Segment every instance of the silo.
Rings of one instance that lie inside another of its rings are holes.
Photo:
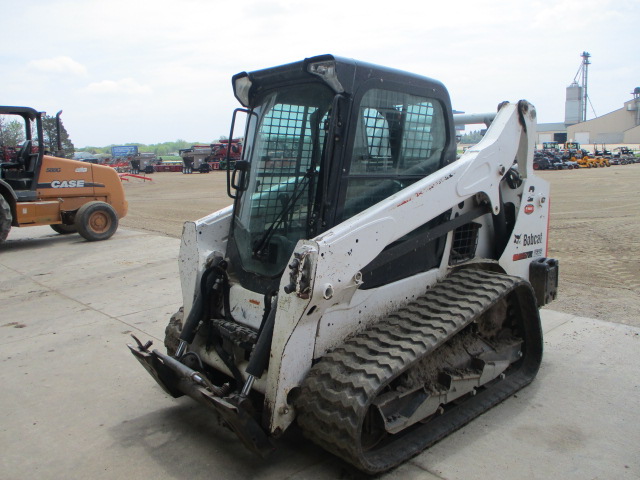
[[[583,110],[583,88],[574,81],[571,85],[567,87],[566,92],[565,115],[565,125],[571,125],[579,123],[581,118],[581,114]]]
[[[633,92],[634,100],[635,100],[636,116],[636,126],[640,125],[640,87],[636,87]]]

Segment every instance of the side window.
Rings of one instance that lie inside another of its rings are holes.
[[[8,162],[12,163],[18,161],[18,154],[27,139],[26,132],[28,131],[32,133],[32,148],[37,146],[37,136],[35,122],[24,119],[18,115],[0,115],[0,162]]]
[[[303,182],[305,193],[308,187],[308,171],[320,155],[319,149],[324,143],[325,132],[323,126],[329,114],[320,112],[317,107],[280,103],[276,103],[264,116],[260,125],[256,145],[256,157],[259,163],[254,169],[255,177],[250,181],[259,182],[253,189],[256,193],[251,204],[251,216],[256,221],[271,223],[279,215],[283,207],[299,183]],[[305,225],[303,218],[307,213],[303,208],[307,203],[300,201],[299,208],[290,214],[288,220],[297,221]],[[301,198],[307,198],[300,193]]]
[[[354,147],[354,154],[351,166],[350,173],[364,174],[374,172],[381,172],[390,168],[391,162],[390,133],[388,120],[384,113],[375,108],[369,108],[363,107],[360,111],[358,122],[356,143]]]
[[[446,141],[446,132],[444,116],[440,103],[435,100],[399,92],[377,89],[372,89],[365,93],[359,106],[355,140],[352,153],[350,166],[346,176],[346,194],[341,219],[347,219],[395,193],[421,178],[434,172],[441,167]]]
[[[405,169],[409,169],[412,167],[419,167],[423,161],[431,163],[430,168],[437,169],[444,146],[444,136],[442,130],[442,125],[434,124],[435,104],[427,101],[406,106],[406,118],[403,138],[402,139],[402,153]],[[439,120],[442,120],[442,115],[439,111]]]

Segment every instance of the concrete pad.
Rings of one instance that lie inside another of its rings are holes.
[[[485,479],[508,478],[547,479],[555,478],[570,479],[634,479],[640,477],[640,457],[637,452],[640,441],[639,417],[640,401],[640,358],[637,354],[640,343],[640,329],[575,316],[556,328],[546,328],[546,309],[542,314],[546,330],[544,359],[538,376],[532,384],[419,456],[412,461],[446,479]]]
[[[297,428],[291,428],[279,442],[276,453],[264,461],[245,450],[240,441],[191,399],[173,399],[164,394],[126,349],[131,332],[161,348],[165,323],[182,302],[177,269],[178,239],[119,229],[107,242],[88,243],[76,235],[60,236],[44,226],[12,230],[7,241],[0,245],[0,384],[0,479],[118,478],[289,479],[364,478],[359,472],[304,439]],[[639,478],[640,410],[640,329],[559,313],[545,308],[542,312],[545,347],[543,366],[533,384],[381,479],[484,479],[509,478],[530,479]]]

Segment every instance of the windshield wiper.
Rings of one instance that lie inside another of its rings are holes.
[[[291,194],[286,200],[282,209],[271,225],[254,245],[253,254],[256,257],[260,257],[264,254],[263,249],[268,243],[276,229],[278,228],[288,214],[296,204],[298,200],[304,192],[304,187],[309,184],[311,177],[314,173],[313,169],[309,169],[302,178],[301,181],[296,184]]]

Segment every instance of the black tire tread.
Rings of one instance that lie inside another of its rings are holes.
[[[91,201],[81,206],[75,216],[75,225],[77,228],[79,234],[88,241],[100,241],[109,239],[117,230],[119,222],[118,216],[115,210],[110,204],[99,201]],[[109,230],[105,232],[99,233],[92,230],[88,222],[91,211],[97,209],[101,209],[108,213],[111,217],[111,226]]]
[[[11,209],[9,204],[4,197],[0,194],[0,243],[5,241],[11,229],[13,218],[11,213]]]

